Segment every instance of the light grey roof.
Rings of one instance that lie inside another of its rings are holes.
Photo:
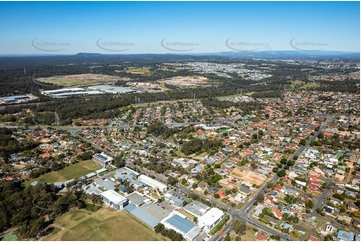
[[[131,203],[137,206],[139,206],[143,204],[146,199],[147,198],[145,198],[138,193],[137,192],[133,192],[133,193],[125,197],[131,202]]]
[[[115,183],[109,180],[104,180],[100,178],[98,179],[97,180],[96,178],[95,183],[98,185],[107,190],[114,190],[115,188]]]
[[[167,217],[170,213],[170,212],[164,209],[157,204],[152,203],[150,204],[144,204],[139,207],[146,211],[150,214],[157,218],[159,220],[161,220]]]
[[[88,188],[87,188],[85,192],[86,194],[90,194],[90,195],[92,194],[99,195],[103,192],[102,191],[92,184],[90,184]]]
[[[124,208],[127,211],[137,218],[142,221],[149,226],[153,228],[161,221],[155,217],[151,214],[145,210],[141,208],[137,207],[132,204],[130,204]]]
[[[208,206],[204,204],[197,201],[192,201],[191,203],[186,205],[184,208],[185,210],[191,212],[189,213],[193,214],[197,216],[200,216],[204,214],[209,208]]]

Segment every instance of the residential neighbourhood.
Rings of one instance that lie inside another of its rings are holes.
[[[79,189],[89,196],[99,196],[105,205],[117,211],[125,210],[131,216],[152,229],[156,229],[159,224],[178,233],[186,240],[219,240],[229,235],[239,221],[249,222],[248,229],[256,239],[331,240],[356,240],[359,236],[359,187],[360,183],[359,164],[359,117],[353,113],[358,112],[358,96],[333,93],[286,92],[283,99],[261,99],[265,106],[261,109],[246,113],[234,107],[219,109],[210,109],[198,101],[177,102],[154,105],[141,105],[124,110],[124,117],[104,120],[104,126],[93,125],[90,119],[88,125],[57,128],[18,129],[11,134],[13,139],[32,142],[31,157],[27,151],[10,154],[12,173],[8,172],[2,179],[8,180],[27,179],[32,186],[45,182],[55,185],[61,193],[71,189]],[[68,167],[73,167],[74,174],[67,176],[60,173]],[[335,113],[326,113],[330,104],[335,108]],[[46,172],[49,168],[57,176],[49,177]],[[296,112],[298,116],[289,116]]]

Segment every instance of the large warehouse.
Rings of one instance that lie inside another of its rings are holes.
[[[193,241],[201,232],[201,229],[197,227],[194,223],[190,221],[183,215],[177,212],[173,212],[173,213],[163,220],[162,221],[162,222],[166,228],[171,229],[179,233],[186,239],[189,241]]]

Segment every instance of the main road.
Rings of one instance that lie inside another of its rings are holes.
[[[248,217],[248,213],[250,209],[254,203],[258,195],[264,192],[264,189],[267,183],[264,184],[252,198],[248,200],[240,210],[233,209],[213,198],[197,193],[179,183],[174,185],[180,190],[186,193],[191,194],[206,200],[212,203],[216,206],[224,210],[230,214],[234,217],[244,221],[254,226],[267,232],[267,233],[280,236],[281,239],[286,240],[290,240],[289,236],[264,224],[257,221],[253,220]],[[99,126],[78,127],[60,126],[51,126],[42,125],[38,126],[26,126],[32,128],[46,128],[50,127],[56,129],[65,130],[84,141],[89,143],[95,148],[99,150],[114,156],[117,154],[105,150],[90,140],[84,137],[77,134],[78,131],[85,128],[91,128],[95,127],[100,128]],[[318,131],[307,140],[306,144],[299,148],[290,158],[297,157],[302,154],[324,129],[333,121],[337,114],[327,116],[326,122],[320,127]],[[128,167],[135,169],[147,175],[152,176],[161,181],[167,183],[167,178],[164,176],[155,172],[146,169],[142,167],[131,164],[127,164]],[[129,125],[121,125],[117,126],[107,126],[104,128],[126,128],[131,126]],[[276,174],[268,181],[272,183],[277,183],[279,178]],[[0,123],[0,127],[13,128],[24,128],[24,126],[20,126],[2,125]],[[226,228],[227,232],[232,230],[232,225],[227,225]],[[322,200],[319,200],[317,205],[322,204]],[[221,240],[221,237],[218,236],[215,238]],[[224,161],[228,160],[231,157],[227,157]]]

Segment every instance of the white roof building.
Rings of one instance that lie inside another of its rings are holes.
[[[167,189],[167,185],[149,177],[144,175],[140,175],[138,178],[138,180],[142,182],[155,189],[157,189],[162,192],[165,192]]]
[[[222,220],[224,216],[224,212],[221,210],[217,208],[212,208],[208,211],[198,219],[198,224],[201,228],[205,227],[203,228],[207,231],[209,231]]]
[[[119,210],[126,206],[128,203],[128,199],[122,196],[113,190],[108,190],[100,194],[103,198],[104,202],[105,202],[110,206],[117,210]]]

